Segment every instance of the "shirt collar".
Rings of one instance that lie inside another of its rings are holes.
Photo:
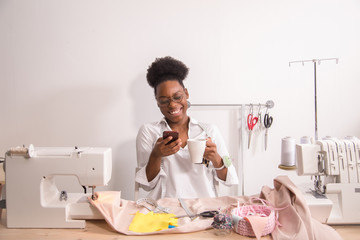
[[[191,117],[189,117],[190,119],[190,124],[193,124],[198,125],[199,123],[195,118]]]

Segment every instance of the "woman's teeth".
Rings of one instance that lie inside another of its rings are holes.
[[[173,114],[178,114],[180,111],[180,109],[172,111],[170,111],[170,114],[175,115]]]

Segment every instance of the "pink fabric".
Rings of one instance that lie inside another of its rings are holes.
[[[264,229],[267,223],[268,219],[268,218],[263,217],[255,215],[256,216],[248,216],[244,218],[244,219],[248,221],[252,227],[252,228],[257,240],[261,239],[261,236]]]
[[[282,226],[276,226],[272,234],[273,240],[290,240],[288,239],[297,240],[335,240],[342,239],[338,233],[334,229],[327,225],[321,223],[311,217],[311,213],[301,192],[291,181],[287,176],[278,176],[274,181],[274,189],[264,186],[259,197],[267,200],[272,203],[275,207],[280,208],[287,205],[290,206],[278,212],[278,219]]]
[[[281,176],[274,179],[274,189],[264,186],[261,192],[260,197],[267,200],[273,204],[275,208],[281,208],[289,205],[289,207],[279,211],[279,221],[283,226],[276,226],[274,231],[271,235],[273,239],[278,240],[292,239],[297,240],[317,240],[342,239],[334,229],[311,218],[309,209],[302,194],[290,180],[287,176]],[[98,192],[98,199],[94,201],[89,197],[90,203],[94,205],[102,214],[110,226],[115,230],[123,234],[130,235],[138,235],[180,233],[200,231],[211,228],[212,219],[198,218],[191,222],[190,218],[182,218],[178,220],[179,227],[173,228],[151,233],[138,233],[127,230],[136,212],[148,213],[148,211],[145,207],[136,205],[134,201],[125,200],[120,198],[120,192]],[[238,200],[240,204],[250,204],[250,198],[246,196],[235,197],[229,196],[213,198],[187,199],[184,200],[190,210],[195,213],[222,208],[237,207]],[[170,212],[180,216],[186,214],[177,199],[169,198],[164,198],[157,201],[158,205],[170,208]]]

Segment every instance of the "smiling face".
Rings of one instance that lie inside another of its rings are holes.
[[[170,125],[173,124],[179,124],[186,123],[188,119],[186,112],[188,107],[187,102],[189,95],[186,89],[176,80],[170,80],[163,82],[157,86],[156,91],[156,97],[159,108],[162,113]]]

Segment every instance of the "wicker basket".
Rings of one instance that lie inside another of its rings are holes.
[[[252,214],[258,214],[267,219],[265,226],[261,234],[263,236],[267,235],[273,232],[276,224],[276,216],[274,208],[270,207],[266,205],[245,205],[232,210],[232,216],[234,224],[233,227],[236,232],[241,235],[255,237],[255,234],[250,223],[243,218]]]

